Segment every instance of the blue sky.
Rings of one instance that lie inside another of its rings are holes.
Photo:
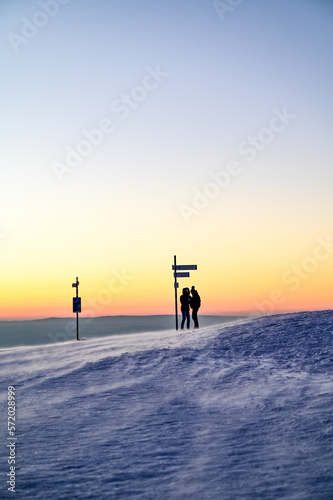
[[[141,286],[156,286],[152,280],[141,284],[141,270],[153,258],[160,264],[177,250],[192,260],[209,260],[210,251],[217,254],[221,248],[228,248],[225,259],[238,252],[240,246],[249,245],[249,256],[242,264],[245,270],[254,265],[254,258],[271,260],[281,269],[300,255],[306,256],[317,237],[330,232],[332,208],[332,38],[333,4],[322,0],[286,0],[223,2],[232,9],[219,17],[217,3],[200,0],[177,2],[80,0],[40,1],[2,1],[0,9],[2,72],[1,90],[3,175],[1,202],[0,232],[7,235],[2,246],[5,270],[18,267],[21,272],[37,265],[48,269],[52,257],[53,274],[76,267],[83,274],[97,251],[99,265],[107,267],[107,258],[133,269]],[[195,188],[202,192],[210,179],[210,172],[222,170],[230,160],[239,161],[242,170],[223,191],[186,224],[180,208],[183,203],[191,207]],[[107,120],[115,128],[74,168],[58,177],[53,165],[65,164],[68,147],[72,152],[85,137],[84,132],[95,129]],[[261,149],[250,163],[239,151],[240,144],[268,128],[276,109],[295,117]],[[130,108],[126,120],[112,110],[112,103],[134,93],[143,99]],[[163,74],[155,88],[139,94],[147,75],[153,71]],[[14,36],[23,36],[27,20],[33,24],[34,36],[19,44]],[[93,272],[98,284],[102,279],[102,271],[97,265]],[[273,247],[278,244],[284,249],[281,262]],[[73,248],[72,241],[80,250],[80,258]],[[239,268],[239,258],[229,266]],[[258,292],[252,291],[249,303]]]

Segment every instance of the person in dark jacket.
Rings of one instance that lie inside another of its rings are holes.
[[[198,318],[197,314],[201,304],[201,300],[199,295],[197,291],[194,286],[192,286],[191,291],[192,297],[191,295],[190,301],[190,305],[192,309],[192,317],[194,324],[194,328],[199,328]]]
[[[182,316],[181,329],[184,329],[185,319],[187,322],[187,329],[189,329],[190,325],[190,300],[191,300],[189,288],[183,288],[183,292],[181,296],[180,295],[181,308]]]

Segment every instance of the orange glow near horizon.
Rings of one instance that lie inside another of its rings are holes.
[[[323,260],[315,260],[316,238],[312,239],[301,253],[299,246],[303,243],[291,244],[281,252],[275,250],[275,241],[259,246],[245,235],[245,240],[237,242],[228,237],[224,243],[218,233],[209,250],[204,243],[198,244],[195,252],[189,252],[184,244],[176,262],[180,264],[198,264],[198,269],[191,272],[191,278],[179,278],[178,301],[183,287],[195,285],[202,299],[200,314],[227,315],[261,314],[332,308],[330,277],[333,273],[333,256],[322,249],[318,256]],[[174,314],[174,285],[172,269],[173,254],[161,245],[156,251],[157,258],[145,255],[145,248],[123,254],[122,259],[111,257],[104,251],[99,263],[94,255],[89,261],[78,259],[76,268],[70,260],[60,271],[48,272],[49,263],[46,258],[24,272],[23,264],[16,265],[14,274],[5,269],[2,278],[4,285],[0,292],[0,319],[34,319],[52,317],[72,317],[72,299],[76,290],[71,286],[77,275],[80,281],[79,294],[82,299],[82,316],[139,315]],[[121,261],[117,266],[109,266],[108,261]],[[75,269],[75,273],[68,271],[71,265]]]
[[[220,290],[219,296],[206,285],[196,285],[202,299],[202,306],[199,313],[209,315],[248,315],[273,314],[297,311],[330,309],[332,305],[329,287],[325,290],[318,290],[315,299],[309,289],[309,284],[297,292],[287,292],[273,286],[269,292],[254,294],[248,294],[244,291],[239,293],[232,289],[228,295],[227,290]],[[158,290],[157,296],[152,296],[150,292],[143,293],[139,296],[135,296],[135,289],[131,291],[130,288],[117,296],[112,297],[102,293],[86,294],[79,292],[82,299],[82,312],[79,317],[91,317],[125,315],[145,315],[174,314],[174,290],[170,282],[169,289],[161,300],[162,290]],[[39,319],[51,317],[74,317],[72,310],[72,297],[76,294],[68,288],[66,300],[58,294],[53,297],[42,297],[37,293],[28,300],[14,304],[7,296],[7,300],[2,299],[2,305],[0,313],[0,320],[18,320]],[[178,310],[180,315],[180,307],[179,298],[181,293],[182,283],[178,292]],[[184,282],[183,286],[190,286]]]

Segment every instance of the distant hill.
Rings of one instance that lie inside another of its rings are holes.
[[[0,321],[0,348],[5,348],[18,346],[41,345],[62,342],[76,339],[76,318],[74,315],[69,318],[50,318],[37,320],[15,321]],[[79,336],[88,338],[109,336],[110,335],[127,334],[152,331],[166,330],[175,328],[175,319],[174,315],[152,315],[150,316],[107,316],[92,318],[80,318],[79,323]],[[218,324],[222,324],[245,318],[240,316],[225,316],[199,315],[200,326],[204,327]],[[191,327],[193,323],[191,319]]]

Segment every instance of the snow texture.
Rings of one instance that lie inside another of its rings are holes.
[[[249,499],[328,500],[333,498],[333,354],[332,349],[333,311],[319,311],[257,318],[232,324],[182,332],[164,331],[126,335],[37,347],[22,347],[0,350],[1,420],[2,448],[0,498],[10,498],[5,479],[9,469],[5,450],[7,435],[7,386],[16,386],[17,412],[16,498],[39,499],[205,499],[228,500]]]

